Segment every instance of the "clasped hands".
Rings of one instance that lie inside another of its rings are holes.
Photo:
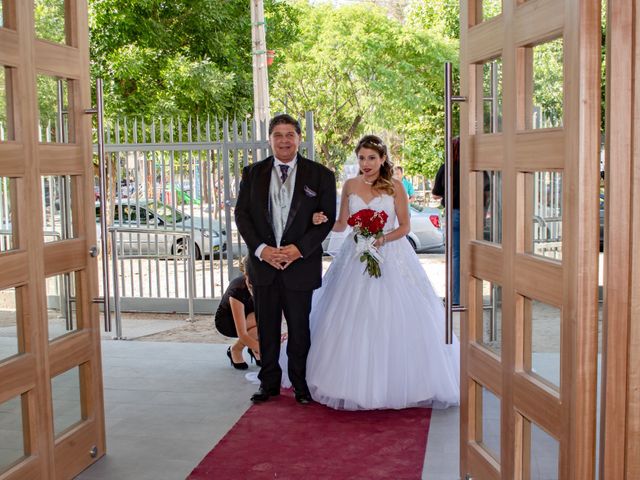
[[[284,270],[297,259],[303,256],[295,245],[291,244],[284,247],[275,248],[277,247],[266,246],[261,253],[261,259],[265,261],[278,270]],[[312,217],[312,223],[317,226],[329,220],[324,213],[325,212],[315,212]]]
[[[261,253],[261,258],[275,268],[279,270],[283,270],[296,260],[302,257],[301,253],[295,245],[291,244],[286,246],[277,248],[276,247],[266,246]]]

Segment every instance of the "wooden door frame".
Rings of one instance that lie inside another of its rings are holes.
[[[91,118],[83,112],[91,106],[89,79],[88,13],[86,0],[65,0],[66,45],[35,39],[33,1],[3,0],[5,27],[0,29],[0,64],[12,68],[12,80],[9,92],[12,96],[13,140],[0,143],[0,175],[16,178],[15,200],[12,204],[14,236],[17,242],[15,250],[0,254],[0,288],[19,287],[18,310],[19,354],[0,363],[0,404],[21,394],[26,455],[22,460],[0,475],[0,480],[71,478],[105,453],[105,438],[100,341],[99,311],[93,301],[97,294],[97,266],[89,251],[96,241],[94,218]],[[69,95],[69,130],[73,143],[38,143],[38,109],[36,77],[38,73],[71,80],[73,86]],[[42,175],[72,175],[72,212],[75,238],[49,243],[44,243],[41,183]],[[76,306],[80,319],[77,330],[49,342],[45,277],[77,271]],[[80,398],[82,421],[68,429],[56,438],[54,434],[51,379],[73,367],[78,367],[81,389]],[[95,456],[89,453],[95,444]]]
[[[640,138],[640,59],[640,9],[634,0],[608,1],[607,12],[607,55],[605,205],[605,243],[602,377],[601,395],[600,479],[629,479],[640,478],[640,373],[637,367],[640,363],[640,253],[636,250],[640,242],[640,209],[637,204],[640,193],[640,144],[636,139]]]
[[[597,354],[598,195],[600,127],[600,2],[596,0],[528,0],[503,0],[502,15],[481,23],[475,21],[481,11],[481,0],[462,0],[461,5],[461,92],[470,101],[461,107],[461,185],[462,217],[462,303],[469,309],[461,318],[461,401],[460,472],[462,477],[469,473],[478,478],[524,478],[520,468],[527,461],[522,416],[534,421],[559,441],[559,477],[565,479],[593,478],[595,463]],[[525,185],[522,172],[554,170],[563,171],[563,257],[561,262],[536,257],[523,251],[526,228],[523,211]],[[526,79],[526,46],[562,36],[565,63],[564,74],[564,128],[543,130],[526,130],[528,111],[523,98],[532,86]],[[559,393],[555,393],[526,373],[522,360],[524,344],[522,297],[540,300],[561,309],[561,376]],[[480,307],[474,294],[476,278],[496,282],[503,286],[501,358],[490,355],[475,342],[474,316]],[[503,63],[503,131],[498,134],[483,134],[474,114],[479,108],[475,64],[487,61],[499,55]],[[477,240],[477,185],[470,180],[470,171],[500,170],[502,174],[502,245]],[[501,400],[501,462],[499,466],[474,443],[473,431],[476,413],[473,399],[474,381],[491,389]]]

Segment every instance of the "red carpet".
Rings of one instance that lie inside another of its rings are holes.
[[[418,409],[350,412],[333,410],[315,403],[307,406],[297,405],[290,391],[261,405],[253,405],[190,474],[189,480],[214,479],[310,479],[336,480],[357,479],[420,479],[423,465],[431,413],[431,409]]]

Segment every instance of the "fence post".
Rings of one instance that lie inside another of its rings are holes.
[[[306,155],[310,160],[315,161],[314,136],[314,128],[313,124],[314,120],[312,111],[306,111],[305,114],[305,142],[307,146],[307,150]]]
[[[235,205],[235,198],[231,198],[230,167],[230,162],[229,145],[230,141],[229,134],[229,122],[226,118],[223,123],[223,147],[222,145],[223,161],[224,191],[225,195],[224,203],[225,219],[226,243],[227,247],[226,254],[228,281],[230,282],[237,275],[233,268],[234,251],[233,232],[233,228],[231,216],[231,207]],[[224,255],[221,251],[220,258],[222,264]]]

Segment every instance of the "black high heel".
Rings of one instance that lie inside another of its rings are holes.
[[[256,358],[254,353],[251,348],[247,348],[248,352],[249,355],[253,363],[254,362],[255,362],[257,366],[262,366],[262,364],[261,360]]]
[[[248,365],[247,363],[243,361],[238,363],[234,362],[231,354],[231,347],[228,347],[227,354],[228,357],[231,363],[231,364],[235,369],[242,370],[248,369]]]

